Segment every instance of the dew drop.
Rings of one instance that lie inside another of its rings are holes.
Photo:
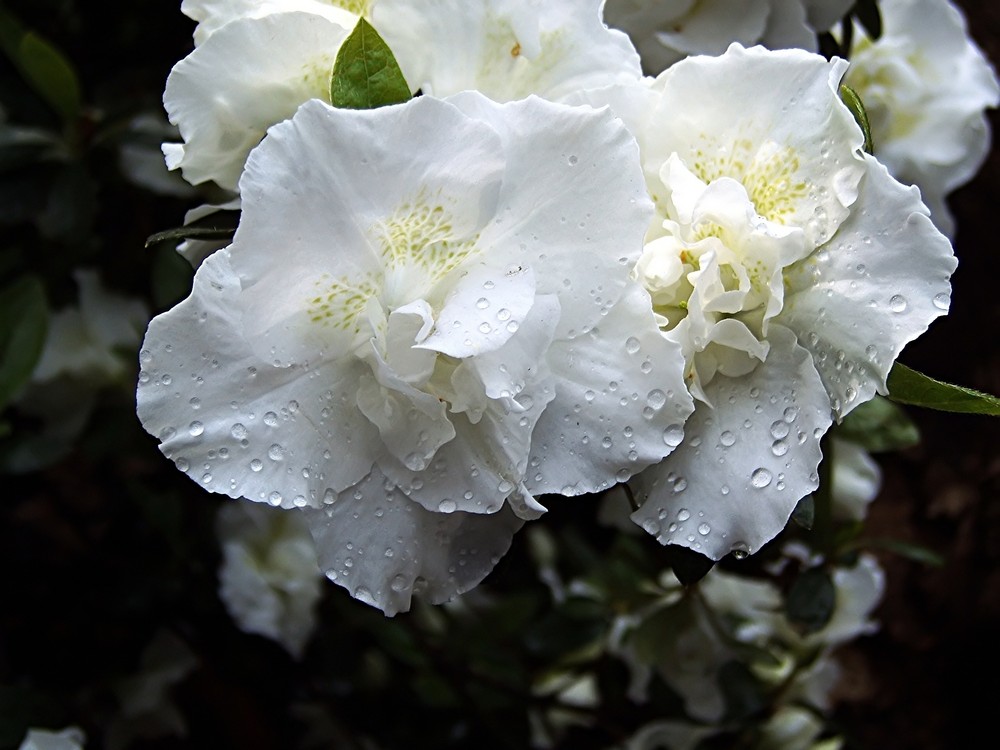
[[[176,462],[177,469],[183,472],[187,472],[190,467],[188,460],[184,458],[178,458]]]
[[[258,459],[253,459],[250,463],[250,467],[252,471],[257,472],[261,471],[263,467],[262,461]]]
[[[503,308],[497,312],[496,316],[498,320],[503,321],[508,321],[511,317],[512,313],[509,309]]]
[[[677,520],[682,522],[689,520],[691,516],[691,514],[689,510],[685,508],[681,508],[677,513]]]
[[[230,431],[233,438],[238,440],[242,440],[246,438],[248,434],[247,428],[241,423],[234,423]]]
[[[666,396],[662,390],[658,389],[653,389],[647,395],[647,404],[655,410],[659,410],[666,404]]]
[[[663,443],[671,447],[675,447],[681,444],[684,435],[682,426],[677,424],[666,427],[662,434]]]
[[[889,301],[890,310],[895,313],[901,313],[905,311],[907,307],[907,301],[905,297],[897,294],[892,296]]]
[[[932,302],[937,309],[947,311],[950,305],[950,298],[948,294],[944,293],[940,293],[933,298]]]
[[[788,451],[788,443],[784,439],[774,440],[771,446],[772,453],[777,457],[784,456]]]
[[[404,463],[407,468],[412,471],[421,471],[425,469],[427,464],[425,457],[421,454],[417,452],[412,452],[404,458]]]
[[[639,340],[635,337],[629,337],[626,341],[626,351],[630,354],[634,354],[638,352],[640,348],[640,344]]]
[[[398,574],[394,576],[390,584],[391,589],[395,592],[401,592],[405,590],[407,584],[405,578],[402,574]]]
[[[484,322],[479,325],[479,330],[481,333],[488,334],[492,331],[492,327],[488,322]]]
[[[660,524],[655,521],[651,520],[647,520],[643,522],[642,527],[646,532],[654,536],[658,536],[661,530]]]
[[[772,438],[779,440],[785,438],[789,434],[790,430],[789,424],[782,420],[776,420],[771,424],[770,431]]]
[[[489,301],[486,297],[482,297],[477,300],[476,305],[477,309],[485,309],[489,307]]]
[[[698,527],[698,533],[703,536],[707,536],[711,531],[711,526],[707,523],[701,523]]]
[[[275,443],[270,446],[268,450],[268,456],[271,460],[278,461],[282,460],[285,455],[285,449],[279,444]]]
[[[204,425],[199,421],[192,421],[189,426],[189,432],[192,437],[198,437],[204,433]]]
[[[277,414],[273,411],[269,411],[264,414],[263,419],[264,423],[268,426],[273,427],[277,426],[278,422]]]
[[[454,500],[446,499],[441,501],[438,505],[438,511],[442,513],[449,514],[455,512],[457,509],[457,505]]]
[[[772,475],[770,471],[765,468],[758,468],[751,474],[751,482],[752,486],[759,489],[767,487],[771,483]]]
[[[720,436],[720,443],[725,447],[730,447],[735,444],[736,440],[736,436],[732,432],[727,430],[723,432]]]

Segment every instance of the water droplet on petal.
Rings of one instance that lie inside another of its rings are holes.
[[[398,575],[394,576],[390,584],[391,589],[395,592],[400,592],[404,591],[407,585],[405,577],[401,574],[396,574]]]
[[[895,313],[901,313],[905,311],[907,307],[907,299],[903,296],[898,294],[892,296],[889,301],[890,310]]]
[[[442,513],[449,514],[455,512],[457,509],[457,505],[454,501],[449,499],[445,499],[440,502],[438,506],[438,511]]]
[[[626,341],[626,351],[630,354],[634,354],[638,352],[640,348],[640,344],[639,340],[635,337],[629,337]]]
[[[662,434],[663,442],[667,445],[673,447],[680,445],[683,440],[684,435],[682,426],[678,424],[674,424],[665,428]]]
[[[765,468],[758,468],[751,474],[751,482],[752,486],[759,489],[767,487],[772,482],[772,475],[770,471]]]
[[[711,531],[711,526],[707,523],[701,523],[698,527],[698,532],[703,536],[707,536]]]
[[[248,434],[247,428],[241,423],[235,423],[231,429],[231,434],[234,439],[241,440],[246,438]]]
[[[950,296],[945,293],[940,293],[932,299],[933,304],[937,309],[947,311],[950,305]]]
[[[725,447],[730,447],[735,444],[736,440],[736,436],[732,432],[727,430],[720,434],[720,443]]]
[[[189,432],[192,437],[198,437],[204,433],[204,425],[199,421],[192,421],[189,426]]]
[[[690,519],[691,515],[690,511],[685,508],[681,508],[677,513],[677,520],[683,522]]]
[[[285,455],[285,449],[279,444],[274,443],[268,448],[268,456],[271,460],[278,461],[282,460]]]
[[[268,426],[273,427],[277,426],[278,422],[277,414],[273,411],[269,411],[264,414],[263,419],[264,423]]]

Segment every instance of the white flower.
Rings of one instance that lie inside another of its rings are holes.
[[[251,502],[233,502],[223,505],[218,514],[216,527],[223,553],[223,563],[219,572],[220,596],[227,610],[242,630],[271,638],[279,642],[296,658],[300,656],[316,624],[315,606],[321,595],[323,574],[318,565],[314,543],[303,515]]]
[[[234,20],[244,18],[260,18],[277,13],[301,11],[323,16],[335,23],[348,29],[353,28],[360,16],[367,14],[371,5],[377,0],[182,0],[181,11],[190,18],[198,22],[194,35],[195,44],[200,45],[219,28]]]
[[[653,103],[621,110],[638,135],[645,174],[658,211],[636,273],[650,292],[666,336],[681,343],[687,362],[686,379],[699,404],[687,426],[684,444],[662,464],[642,474],[634,486],[646,503],[632,518],[662,542],[689,546],[713,558],[755,550],[782,529],[797,501],[817,487],[820,440],[832,422],[885,388],[887,373],[903,346],[947,310],[955,259],[948,241],[932,225],[916,190],[899,185],[875,159],[861,152],[862,134],[836,93],[846,65],[797,50],[771,52],[734,46],[721,58],[687,58],[661,75],[652,89],[639,89],[634,99]]]
[[[217,252],[201,263],[190,299],[152,321],[140,357],[139,414],[147,430],[161,438],[163,452],[209,490],[291,508],[306,507],[322,565],[332,580],[390,613],[407,608],[414,585],[438,602],[476,585],[505,551],[516,528],[544,510],[532,496],[549,492],[576,494],[599,491],[659,460],[679,442],[691,404],[681,378],[679,349],[658,332],[646,292],[629,279],[650,215],[634,141],[612,114],[529,99],[500,106],[470,91],[447,102],[426,97],[372,111],[337,110],[315,100],[304,105],[290,122],[275,127],[251,157],[241,184],[244,211],[232,247]]]
[[[227,9],[224,22],[171,71],[163,98],[171,123],[178,125],[184,144],[163,144],[168,167],[182,169],[185,179],[194,184],[213,180],[227,190],[235,190],[248,152],[262,139],[267,128],[290,117],[301,103],[313,98],[329,102],[330,78],[338,50],[357,17],[316,1],[287,3],[244,1],[231,6],[215,2],[203,5]],[[526,0],[490,0],[473,4],[456,0],[381,0],[365,6],[375,26],[393,51],[412,90],[441,97],[467,90],[478,90],[497,101],[521,99],[532,93],[555,101],[580,88],[636,80],[640,75],[638,56],[625,35],[608,29],[600,20],[600,0],[553,0],[543,3]],[[316,13],[317,6],[328,8],[332,13]],[[208,19],[216,17],[206,12],[195,17]]]
[[[184,716],[174,703],[170,694],[174,686],[183,681],[197,666],[197,659],[184,642],[168,631],[160,630],[141,654],[139,670],[134,675],[118,681],[113,687],[120,702],[120,712],[109,724],[106,739],[107,750],[119,750],[131,746],[136,739],[156,739],[168,736],[182,737],[186,735],[187,725]]]
[[[225,189],[235,191],[249,151],[260,142],[268,127],[292,116],[300,104],[313,98],[329,101],[330,76],[339,47],[352,28],[315,13],[276,13],[259,18],[238,18],[222,26],[189,55],[174,66],[168,78],[163,101],[171,123],[179,128],[184,144],[164,143],[163,150],[169,169],[181,169],[186,180],[194,184],[214,181]]]
[[[85,739],[83,731],[77,727],[69,727],[59,731],[54,731],[38,729],[29,729],[24,739],[20,745],[18,750],[82,750]]]
[[[131,350],[133,357],[149,315],[143,303],[106,290],[95,270],[81,269],[73,274],[79,290],[79,306],[62,309],[51,316],[45,344],[38,363],[32,375],[32,382],[41,383],[63,377],[67,377],[103,384],[120,379],[131,365],[121,353]]]
[[[989,147],[990,135],[984,109],[1000,103],[1000,90],[992,67],[968,35],[965,21],[959,9],[947,0],[883,0],[879,5],[883,22],[883,35],[873,43],[859,26],[855,30],[855,46],[846,82],[858,91],[870,117],[876,154],[900,182],[917,184],[936,224],[946,233],[951,234],[955,226],[945,203],[946,195],[972,178],[985,159]]]
[[[858,443],[835,437],[831,441],[832,452],[831,483],[832,512],[838,520],[862,521],[866,517],[868,505],[874,500],[881,488],[881,471],[879,465]]]
[[[377,0],[372,9],[372,21],[396,55],[402,71],[411,88],[442,97],[466,90],[478,90],[495,101],[506,102],[533,94],[558,102],[577,90],[639,80],[641,73],[638,55],[624,32],[608,29],[601,19],[602,0],[515,0]]]
[[[689,55],[704,54],[717,55],[723,53],[733,41],[746,45],[761,44],[772,49],[800,48],[812,51],[816,50],[816,32],[827,30],[849,10],[853,0],[608,0],[605,12],[609,25],[627,31],[641,54],[644,68],[656,74]]]

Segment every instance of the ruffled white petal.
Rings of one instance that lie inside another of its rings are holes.
[[[181,146],[171,145],[165,152],[170,169],[181,168],[187,181],[195,184],[212,181],[229,190],[235,190],[248,153],[260,141],[268,127],[291,116],[301,103],[313,98],[329,100],[329,81],[338,48],[350,30],[320,15],[305,13],[282,13],[259,18],[242,18],[225,25],[174,67],[167,81],[163,100],[170,122],[178,126],[184,142]]]
[[[627,293],[590,334],[554,344],[548,357],[555,379],[555,398],[542,415],[533,437],[527,484],[532,492],[574,495],[604,490],[617,481],[623,481],[671,452],[682,440],[684,423],[694,406],[684,385],[679,347],[660,335],[651,313],[648,295],[636,286]]]
[[[465,90],[478,90],[496,101],[509,101],[535,94],[557,102],[575,90],[604,86],[623,80],[636,80],[641,76],[638,56],[625,34],[606,28],[601,19],[602,0],[487,0],[478,3],[461,0],[379,0],[372,9],[372,22],[390,45],[411,88],[440,98]]]
[[[781,531],[799,499],[818,487],[819,441],[831,424],[829,401],[808,352],[796,343],[791,332],[776,324],[768,335],[771,346],[767,359],[746,376],[737,378],[716,377],[705,390],[715,408],[699,403],[685,428],[684,441],[672,455],[632,480],[632,487],[643,503],[631,518],[663,544],[680,544],[717,560],[731,552],[746,554],[755,551]]]
[[[330,505],[320,510],[307,509],[306,517],[316,543],[320,564],[332,581],[348,590],[353,596],[384,611],[389,616],[409,610],[413,594],[424,596],[432,603],[441,603],[475,586],[486,576],[509,547],[512,536],[523,523],[507,507],[491,515],[430,512],[404,496],[376,470],[350,491],[343,493]]]
[[[190,18],[198,22],[194,35],[195,44],[200,45],[217,30],[231,21],[242,18],[258,18],[282,12],[301,11],[323,16],[347,29],[352,29],[357,22],[359,14],[364,13],[373,0],[182,0],[181,11]]]
[[[904,345],[924,332],[932,321],[948,311],[950,296],[949,278],[957,264],[949,242],[932,224],[916,190],[902,186],[873,157],[865,156],[867,171],[857,203],[830,243],[790,270],[786,277],[785,307],[776,320],[795,331],[801,344],[811,352],[839,418],[877,393],[886,393],[885,378]]]

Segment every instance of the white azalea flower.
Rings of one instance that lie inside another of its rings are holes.
[[[19,750],[82,750],[85,740],[85,736],[82,730],[75,726],[57,731],[30,728],[19,747]]]
[[[605,15],[610,25],[627,32],[639,50],[645,69],[656,74],[689,55],[705,54],[716,55],[723,53],[733,41],[747,46],[759,43],[771,49],[799,48],[816,51],[816,32],[826,31],[848,11],[854,0],[607,0]]]
[[[402,71],[412,88],[441,97],[467,90],[478,90],[495,101],[506,102],[533,94],[558,102],[577,90],[637,80],[642,76],[638,55],[624,32],[609,29],[601,20],[601,0],[485,0],[476,3],[465,0],[377,0],[372,9],[372,21],[396,55]]]
[[[653,104],[621,111],[637,131],[646,178],[658,212],[636,272],[649,291],[666,336],[680,343],[685,353],[687,382],[698,403],[681,448],[658,466],[642,474],[634,485],[645,502],[632,518],[662,542],[689,546],[711,557],[754,551],[780,531],[800,498],[817,488],[821,438],[832,422],[885,388],[887,373],[903,346],[947,310],[954,256],[947,240],[934,228],[916,190],[899,185],[875,159],[861,152],[862,134],[836,92],[846,64],[796,50],[771,52],[734,46],[720,58],[688,58],[665,72],[651,89],[640,89],[633,99]]]
[[[316,624],[315,606],[321,595],[323,574],[318,565],[314,543],[303,515],[251,502],[233,502],[222,505],[217,518],[217,530],[223,553],[223,563],[219,572],[220,596],[227,610],[242,630],[271,638],[279,642],[296,658],[300,656]]]
[[[881,470],[878,464],[867,451],[855,442],[834,437],[831,442],[832,449],[831,488],[832,512],[837,519],[844,520],[862,521],[866,517],[869,504],[874,500],[881,488]]]
[[[651,214],[632,137],[609,113],[548,103],[535,97],[501,106],[471,91],[447,102],[424,96],[400,106],[357,112],[308,101],[290,122],[275,127],[249,160],[241,185],[243,213],[232,247],[215,252],[198,268],[191,297],[151,323],[140,359],[139,415],[166,455],[209,490],[289,507],[307,507],[322,566],[333,580],[390,613],[407,608],[414,585],[438,602],[476,585],[505,550],[515,529],[544,510],[532,496],[549,492],[576,494],[599,491],[659,460],[679,442],[691,404],[683,385],[678,347],[659,334],[646,292],[628,278]]]
[[[315,13],[296,12],[271,14],[260,18],[238,18],[221,27],[174,67],[168,78],[163,100],[170,122],[179,128],[184,144],[164,143],[163,150],[169,169],[181,169],[185,178],[194,185],[210,181],[235,192],[248,152],[259,143],[267,128],[292,116],[301,103],[316,98],[329,102],[330,77],[339,47],[352,28]]]
[[[1000,89],[993,69],[981,51],[968,36],[965,20],[957,7],[946,0],[883,0],[879,5],[883,23],[883,35],[874,43],[859,26],[855,30],[855,46],[846,80],[861,96],[871,121],[876,154],[898,180],[918,186],[936,224],[950,235],[955,225],[945,203],[946,195],[972,178],[982,164],[989,149],[990,133],[984,109],[1000,103]]]
[[[329,102],[330,77],[340,45],[358,17],[318,0],[283,3],[245,0],[231,5],[214,2],[197,4],[226,10],[225,21],[170,73],[163,101],[171,122],[179,127],[184,144],[163,144],[168,167],[180,170],[193,185],[212,180],[228,190],[235,190],[248,153],[262,138],[267,128],[290,117],[300,104],[314,97]],[[343,3],[344,7],[365,11],[393,51],[412,90],[441,97],[467,90],[477,90],[500,102],[535,94],[556,101],[579,89],[639,79],[639,57],[624,34],[608,29],[600,20],[600,0],[553,0],[542,4],[533,0],[490,0],[478,4],[451,0],[380,0],[376,3]],[[203,25],[216,15],[198,12]]]
[[[300,11],[320,15],[341,26],[350,29],[357,23],[359,17],[368,13],[375,0],[182,0],[181,11],[190,18],[198,22],[194,35],[195,44],[200,45],[217,30],[229,22],[243,18],[260,18],[277,13]]]

